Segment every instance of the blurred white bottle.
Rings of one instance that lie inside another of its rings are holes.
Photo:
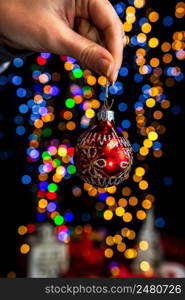
[[[66,274],[69,268],[69,248],[68,244],[62,243],[57,241],[54,232],[54,228],[50,223],[46,223],[41,225],[38,229],[39,233],[37,238],[35,242],[31,246],[31,251],[29,255],[28,262],[28,277],[33,278],[55,278],[60,276]]]

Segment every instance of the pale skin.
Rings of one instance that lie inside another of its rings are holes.
[[[125,36],[123,30],[122,24],[114,9],[108,0],[0,0],[0,44],[5,44],[14,48],[34,51],[39,52],[50,52],[56,54],[70,56],[78,60],[82,67],[86,67],[102,75],[107,76],[108,80],[112,83],[116,82],[118,71],[122,62],[123,49],[125,45]]]

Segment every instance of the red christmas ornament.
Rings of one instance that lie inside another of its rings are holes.
[[[91,127],[80,136],[77,142],[77,146],[75,152],[75,162],[78,172],[80,176],[84,181],[97,187],[106,187],[120,184],[122,182],[127,178],[131,167],[132,161],[132,152],[131,147],[129,142],[114,125],[114,112],[110,110],[103,108],[100,112],[98,116],[98,122],[91,125]]]

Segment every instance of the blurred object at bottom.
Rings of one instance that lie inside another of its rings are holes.
[[[28,268],[28,277],[35,278],[52,278],[59,277],[59,274],[64,275],[68,271],[69,267],[69,249],[67,244],[62,243],[55,241],[54,227],[48,223],[39,226],[39,233],[37,238],[35,242],[32,246],[32,249],[29,255]]]
[[[165,262],[161,264],[157,271],[158,275],[158,277],[163,278],[185,278],[185,267],[179,263],[173,262]]]
[[[155,229],[154,225],[154,221],[155,221],[153,209],[152,208],[149,212],[147,217],[142,226],[138,235],[137,256],[135,260],[134,258],[131,268],[134,274],[135,273],[142,273],[146,274],[147,277],[152,277],[155,273],[156,267],[157,269],[162,260],[162,250],[160,240],[159,232]]]

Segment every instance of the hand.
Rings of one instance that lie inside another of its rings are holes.
[[[0,41],[11,47],[18,49],[30,50],[38,52],[49,52],[61,55],[71,56],[80,62],[84,66],[97,72],[102,75],[107,76],[111,84],[116,80],[118,72],[122,62],[123,47],[125,46],[125,39],[122,24],[114,9],[108,0],[5,0],[0,0]]]

